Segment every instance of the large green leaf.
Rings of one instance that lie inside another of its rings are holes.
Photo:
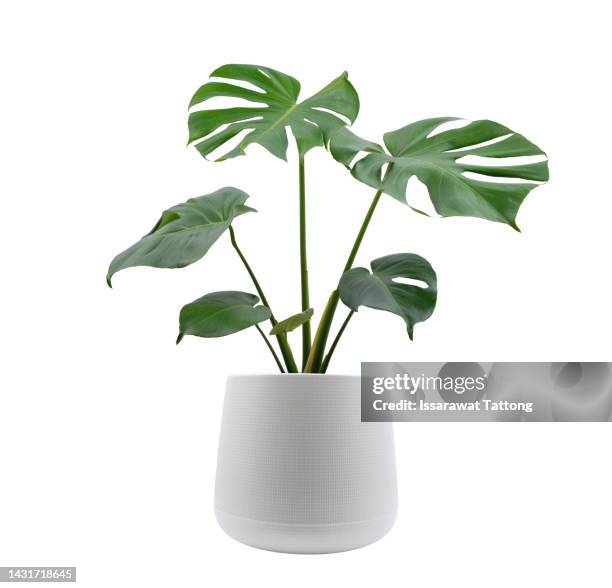
[[[186,334],[210,338],[220,337],[235,333],[269,319],[271,315],[270,308],[261,305],[256,306],[260,300],[256,295],[238,291],[221,291],[208,294],[184,306],[180,311],[178,344]]]
[[[151,231],[126,250],[116,256],[110,264],[107,276],[107,282],[110,287],[113,274],[123,269],[136,266],[148,266],[160,268],[178,268],[188,266],[203,257],[215,242],[228,228],[235,217],[254,210],[244,205],[249,196],[238,188],[226,187],[207,195],[190,199],[163,212],[161,217]]]
[[[269,334],[272,335],[276,335],[291,332],[311,319],[314,313],[314,309],[310,308],[297,314],[291,316],[277,323],[271,330]]]
[[[250,89],[234,83],[211,81],[200,87],[190,102],[190,108],[216,97],[237,98],[246,101],[244,106],[192,111],[189,117],[189,143],[196,142],[196,149],[205,157],[244,131],[248,131],[239,144],[216,160],[221,160],[243,155],[247,146],[252,143],[258,143],[279,158],[286,159],[287,143],[286,127],[290,128],[296,140],[299,151],[302,155],[312,148],[323,145],[332,132],[345,125],[347,119],[352,123],[359,112],[359,98],[345,72],[313,96],[299,103],[300,84],[295,78],[270,68],[255,65],[239,64],[227,64],[212,72],[211,77],[250,83],[258,89]]]
[[[408,335],[412,340],[414,325],[430,317],[435,307],[437,295],[437,281],[435,272],[429,263],[423,258],[415,254],[401,253],[379,258],[371,262],[372,274],[365,268],[354,268],[344,273],[339,284],[340,299],[352,310],[357,311],[361,305],[390,312],[401,317],[406,323]],[[401,283],[401,278],[417,282]]]
[[[423,120],[385,134],[384,141],[387,151],[377,144],[359,137],[347,129],[340,129],[330,139],[329,147],[334,158],[350,168],[353,176],[366,184],[384,192],[405,203],[407,183],[413,175],[426,185],[435,210],[442,216],[472,216],[508,224],[518,230],[515,219],[520,205],[530,191],[549,178],[547,161],[530,161],[517,164],[513,157],[546,156],[541,149],[521,135],[498,123],[487,120],[474,121],[463,127],[432,134],[441,124],[458,119],[450,117]],[[487,159],[478,164],[461,161],[465,156],[479,156]],[[477,174],[477,178],[465,176],[466,172]],[[495,165],[487,158],[494,158]]]

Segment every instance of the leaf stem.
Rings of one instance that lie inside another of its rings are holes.
[[[304,311],[310,308],[309,293],[307,258],[306,227],[306,204],[305,181],[305,168],[304,155],[300,154],[299,159],[299,216],[300,266],[301,288],[301,310]],[[302,326],[302,369],[304,369],[310,353],[311,347],[311,330],[310,321],[306,321]]]
[[[277,365],[281,373],[286,373],[274,349],[266,336],[258,324],[254,325],[264,340],[268,348],[272,354]]]
[[[304,373],[319,373],[320,368],[324,353],[325,348],[325,344],[327,340],[333,319],[333,316],[337,307],[339,299],[339,293],[335,289],[330,296],[322,314],[314,339],[310,355],[304,369]]]
[[[365,216],[344,268],[343,273],[347,271],[351,268],[364,237],[375,210],[382,194],[382,190],[378,190],[375,194],[368,210]]]
[[[321,373],[326,373],[329,364],[332,356],[337,346],[339,341],[355,311],[351,310],[344,321],[335,338],[329,350],[323,361],[321,368]]]
[[[305,372],[320,373],[324,359],[326,345],[333,319],[339,300],[339,294],[336,288],[331,294],[322,316],[316,332],[310,355],[304,369]],[[343,274],[351,268],[373,215],[381,197],[383,190],[379,189],[375,194],[362,223],[343,270]],[[393,162],[387,168],[386,175],[392,169]]]
[[[235,232],[231,224],[229,228],[230,239],[233,246],[244,265],[252,281],[263,304],[271,310],[270,322],[274,326],[278,322],[273,314],[267,299],[254,273],[242,252],[238,246],[235,236]],[[298,372],[297,365],[285,334],[280,334],[276,336],[288,372],[294,373]]]

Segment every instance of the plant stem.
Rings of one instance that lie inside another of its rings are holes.
[[[318,327],[315,336],[311,351],[304,372],[319,373],[322,367],[326,345],[333,319],[339,300],[339,294],[337,288],[331,294],[322,316]],[[376,192],[362,223],[355,241],[343,270],[343,274],[351,268],[370,222],[382,194],[382,189]],[[387,169],[387,174],[393,165],[394,164],[390,164]]]
[[[320,366],[323,358],[325,348],[325,344],[327,340],[335,311],[337,307],[339,299],[339,293],[335,289],[330,296],[323,312],[317,329],[315,335],[310,355],[304,369],[304,373],[319,373]]]
[[[263,304],[271,310],[270,321],[274,327],[278,322],[272,312],[267,299],[255,275],[245,257],[237,244],[233,227],[230,225],[229,229],[230,239],[233,246],[244,265],[252,281]],[[276,336],[288,372],[295,373],[298,371],[293,355],[285,334],[280,334]]]
[[[321,373],[326,373],[328,365],[340,339],[346,328],[355,311],[351,310],[344,321],[333,342],[328,352],[323,361],[321,368]]]
[[[270,343],[268,339],[258,324],[254,325],[264,340],[268,348],[272,354],[277,365],[281,373],[286,373],[275,351]]]
[[[343,270],[343,273],[347,271],[351,268],[364,237],[366,231],[382,194],[382,190],[378,190],[375,194],[368,210],[365,216],[357,236]]]
[[[305,174],[304,155],[299,155],[299,217],[300,239],[300,266],[301,288],[301,309],[304,311],[310,308],[307,259],[306,228],[306,205],[305,182]],[[306,321],[302,326],[302,369],[304,369],[310,353],[311,347],[311,330],[310,321]]]

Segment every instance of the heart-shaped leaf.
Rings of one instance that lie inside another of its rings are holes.
[[[372,274],[365,268],[354,268],[344,273],[339,284],[340,299],[353,311],[357,311],[361,305],[393,313],[403,318],[407,326],[408,335],[412,340],[414,325],[430,317],[435,307],[437,295],[437,281],[435,272],[427,260],[415,254],[401,253],[379,258],[371,262]],[[401,283],[401,279],[406,280],[410,283]]]
[[[248,131],[238,145],[216,160],[221,160],[243,155],[247,146],[252,143],[260,144],[277,157],[286,160],[287,142],[286,126],[290,128],[296,140],[299,152],[302,156],[311,148],[324,145],[331,133],[355,119],[359,110],[359,98],[345,72],[313,96],[298,104],[300,84],[295,78],[270,68],[245,64],[227,64],[213,71],[211,77],[228,79],[253,85],[258,89],[250,89],[234,83],[211,81],[200,87],[190,102],[190,108],[216,97],[238,98],[245,101],[245,106],[192,111],[189,117],[189,140],[204,157],[222,146],[243,131]]]
[[[291,316],[277,323],[272,329],[269,334],[272,335],[277,335],[293,331],[297,328],[310,320],[314,313],[314,309],[310,308],[302,312]]]
[[[188,266],[203,257],[215,242],[228,228],[235,217],[254,210],[244,205],[249,196],[238,188],[226,187],[207,195],[190,199],[163,212],[161,217],[151,231],[126,250],[116,256],[110,264],[107,276],[107,282],[110,287],[112,276],[117,272],[128,267],[143,266],[162,268],[178,268]]]
[[[366,184],[382,191],[405,203],[407,183],[413,175],[426,185],[435,210],[442,216],[472,216],[508,224],[518,230],[515,219],[520,206],[530,191],[549,178],[547,161],[531,161],[544,158],[545,152],[521,135],[498,123],[487,120],[474,121],[463,127],[432,134],[441,124],[458,119],[450,117],[423,120],[385,134],[384,139],[387,153],[380,145],[360,138],[346,128],[338,130],[330,139],[329,147],[334,158],[350,168],[353,176]],[[478,163],[470,163],[462,159],[468,156],[476,156],[485,158]],[[530,157],[527,163],[516,163],[515,157]]]
[[[270,308],[261,305],[256,306],[260,300],[256,295],[238,291],[221,291],[207,294],[183,307],[180,312],[179,323],[179,335],[176,342],[179,343],[185,335],[192,335],[201,337],[212,338],[220,337],[235,333],[269,319],[271,315]]]

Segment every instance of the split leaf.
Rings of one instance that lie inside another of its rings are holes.
[[[356,179],[405,203],[407,183],[415,175],[427,188],[435,210],[442,216],[470,216],[508,224],[517,230],[516,216],[523,201],[529,192],[549,177],[547,161],[540,161],[546,156],[542,150],[523,136],[500,124],[489,120],[477,120],[462,127],[435,133],[436,129],[442,124],[459,119],[450,116],[419,121],[384,135],[385,150],[379,145],[359,137],[346,128],[338,130],[330,139],[329,148],[335,159],[347,166]],[[515,157],[529,157],[528,162],[516,163]],[[469,156],[483,157],[476,162],[462,159]]]
[[[228,150],[217,161],[228,159],[245,154],[245,149],[249,144],[258,143],[274,155],[286,161],[287,144],[286,127],[290,128],[296,140],[300,155],[317,146],[323,146],[334,131],[355,120],[359,110],[358,95],[345,72],[311,97],[299,103],[300,83],[295,78],[271,68],[246,64],[229,64],[220,67],[211,73],[211,78],[227,79],[231,82],[211,81],[200,87],[190,102],[191,113],[189,117],[189,143],[193,143],[202,156],[206,157],[242,132],[246,132],[237,146]],[[216,109],[192,110],[211,98],[226,97],[244,100],[246,105]],[[255,89],[242,87],[241,83],[251,84]]]
[[[339,295],[344,304],[354,311],[358,310],[360,306],[391,312],[401,317],[406,323],[408,335],[412,340],[414,325],[430,317],[435,307],[437,295],[437,281],[435,272],[427,260],[415,254],[400,253],[379,258],[371,262],[372,274],[365,268],[354,268],[344,273],[339,284]],[[402,278],[408,282],[401,283]]]

